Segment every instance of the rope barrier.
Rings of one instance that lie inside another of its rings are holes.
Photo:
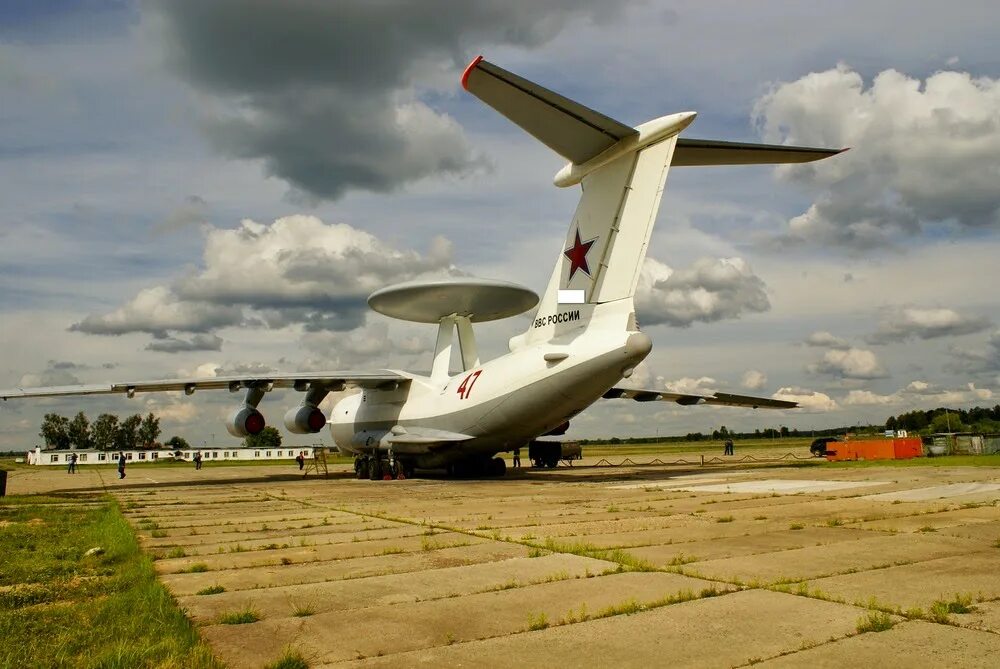
[[[621,462],[616,464],[604,458],[591,466],[595,467],[648,466],[659,465],[663,466],[672,465],[698,465],[756,463],[774,463],[789,460],[815,460],[810,456],[801,456],[790,452],[776,457],[759,457],[752,455],[746,455],[739,458],[731,458],[725,459],[718,456],[713,456],[707,459],[702,455],[699,460],[680,459],[669,461],[665,461],[657,458],[649,462],[639,463],[627,457]]]

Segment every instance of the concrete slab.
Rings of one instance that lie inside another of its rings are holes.
[[[878,536],[823,546],[816,546],[751,556],[704,561],[685,567],[683,572],[696,576],[732,581],[771,583],[803,580],[890,565],[896,563],[913,562],[963,554],[970,551],[969,542],[955,538],[920,534],[906,535]]]
[[[485,662],[497,668],[551,667],[558,659],[576,658],[576,662],[595,667],[639,667],[664,666],[707,667],[735,666],[848,634],[854,630],[860,611],[853,607],[765,591],[753,590],[669,606],[634,615],[620,616],[503,637],[369,659],[346,665],[370,667],[425,666],[480,666]]]
[[[705,540],[665,545],[630,548],[629,553],[659,566],[767,553],[812,546],[820,546],[841,542],[848,542],[871,537],[871,533],[860,530],[842,527],[835,528],[809,527],[799,531],[785,530],[721,538],[717,537]]]
[[[282,639],[291,643],[316,664],[323,665],[364,657],[396,655],[409,651],[519,633],[527,630],[532,622],[544,618],[552,624],[586,615],[596,615],[606,608],[631,602],[649,602],[683,593],[696,593],[712,584],[671,574],[631,572],[600,577],[574,579],[433,601],[318,614],[304,618],[265,619],[235,633],[231,626],[215,624],[200,631],[228,665],[246,666],[278,653],[273,640]]]
[[[987,499],[991,500],[1000,499],[1000,484],[996,483],[968,482],[962,482],[878,494],[866,496],[868,500],[893,501],[898,500],[904,502],[960,498],[966,498]]]
[[[183,596],[179,601],[194,620],[201,623],[211,623],[223,612],[233,610],[249,604],[267,612],[270,617],[278,618],[291,616],[297,607],[308,606],[316,613],[349,610],[433,600],[567,579],[599,575],[617,568],[616,564],[596,559],[564,554],[550,554],[535,558],[517,558],[455,567],[353,579],[228,592],[207,596]]]
[[[967,614],[952,614],[951,618],[961,626],[1000,634],[1000,601],[991,601],[974,604],[973,611]]]
[[[419,551],[430,552],[442,549],[484,543],[488,540],[463,534],[446,532],[428,536],[423,535],[399,537],[361,542],[332,543],[323,545],[289,546],[272,549],[263,549],[221,553],[160,560],[154,564],[158,574],[180,573],[188,570],[195,564],[202,565],[208,570],[229,570],[274,565],[283,565],[330,561],[340,561],[366,557],[410,553]]]
[[[851,481],[764,479],[765,480],[730,482],[713,484],[677,486],[673,489],[691,492],[737,493],[750,494],[770,493],[786,495],[809,494],[885,485],[889,482],[882,481]]]
[[[1000,653],[1000,636],[989,633],[916,621],[902,623],[885,632],[862,634],[784,656],[756,665],[762,667],[802,667],[839,669],[846,666],[859,667],[945,667],[992,668],[997,666],[997,658]]]
[[[268,566],[182,574],[164,574],[161,579],[175,595],[189,595],[212,585],[220,585],[231,591],[375,576],[385,574],[409,572],[485,562],[527,556],[528,550],[524,546],[493,542],[484,542],[476,545],[430,551],[358,558],[340,561]]]
[[[972,553],[870,571],[810,580],[810,587],[847,602],[864,603],[873,597],[883,604],[901,609],[920,608],[926,612],[936,600],[952,600],[957,595],[969,595],[975,598],[993,599],[1000,597],[1000,580],[997,576],[997,569],[1000,562],[1000,550],[994,549],[984,552]]]

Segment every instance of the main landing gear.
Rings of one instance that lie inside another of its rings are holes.
[[[412,462],[374,456],[359,456],[355,458],[354,468],[357,479],[384,480],[402,480],[413,477],[414,469]]]

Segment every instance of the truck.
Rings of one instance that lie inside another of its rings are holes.
[[[533,440],[528,447],[528,457],[534,468],[555,468],[561,460],[571,464],[573,460],[578,460],[582,458],[582,448],[579,442],[571,441],[564,442],[554,441],[545,441]]]

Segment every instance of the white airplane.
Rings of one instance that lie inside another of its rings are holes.
[[[632,128],[479,58],[471,62],[460,79],[464,88],[569,161],[553,178],[558,187],[581,185],[582,195],[544,295],[504,281],[466,279],[397,285],[374,292],[368,299],[371,309],[395,318],[439,325],[430,376],[395,370],[346,371],[164,380],[0,391],[2,399],[120,393],[132,398],[136,393],[222,389],[244,393],[242,402],[227,422],[227,430],[237,438],[259,433],[266,425],[258,403],[273,388],[292,388],[305,394],[301,403],[284,414],[285,428],[296,434],[318,433],[327,423],[340,452],[354,455],[357,478],[409,476],[417,469],[445,468],[458,475],[504,475],[505,463],[497,454],[526,446],[539,436],[563,434],[572,418],[601,398],[784,409],[796,407],[794,402],[721,393],[706,396],[621,388],[618,384],[651,352],[651,338],[639,329],[633,298],[670,166],[799,163],[837,155],[837,150],[685,139],[678,136],[695,119],[695,112],[675,113]],[[521,314],[538,304],[527,331],[510,339],[508,354],[486,362],[479,359],[472,324]],[[352,388],[360,390],[336,402],[329,417],[318,407],[328,394]],[[448,365],[457,344],[462,371],[452,376]]]

